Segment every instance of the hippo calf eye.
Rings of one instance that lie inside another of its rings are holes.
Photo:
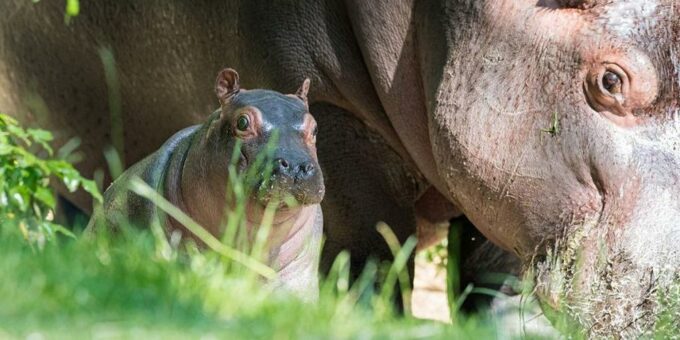
[[[312,132],[312,134],[315,138],[317,136],[318,132],[318,128],[319,127],[315,126]]]
[[[250,124],[250,122],[249,118],[245,115],[241,115],[238,119],[236,125],[236,126],[239,131],[245,131],[249,128]]]

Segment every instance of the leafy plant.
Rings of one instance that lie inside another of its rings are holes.
[[[81,187],[101,203],[102,197],[93,181],[85,178],[69,163],[61,158],[55,158],[50,143],[54,138],[50,132],[39,129],[23,129],[16,120],[4,114],[0,114],[0,228],[18,227],[26,240],[42,249],[45,242],[53,240],[57,233],[73,236],[69,230],[58,224],[53,222],[54,211],[56,207],[55,193],[50,185],[52,178],[58,179],[71,193]],[[47,155],[42,158],[37,154]]]

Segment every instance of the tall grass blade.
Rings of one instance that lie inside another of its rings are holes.
[[[275,279],[276,273],[273,269],[242,252],[228,246],[221,242],[191,218],[164,198],[139,178],[133,178],[130,183],[130,189],[137,194],[151,201],[166,213],[172,217],[184,226],[201,241],[211,249],[221,255],[241,264],[256,273],[268,279]]]
[[[463,224],[459,220],[451,223],[449,228],[447,248],[448,257],[447,262],[447,295],[450,313],[451,321],[456,322],[456,316],[459,309],[462,304],[462,300],[459,301],[458,297],[461,293],[460,270],[460,258],[459,254],[461,247],[461,239]]]
[[[122,109],[122,97],[120,91],[120,84],[117,73],[113,51],[107,47],[100,47],[98,52],[103,65],[106,82],[108,87],[109,97],[109,108],[111,135],[111,142],[118,155],[125,155],[124,144],[124,139]],[[125,168],[124,160],[120,159],[122,168]]]
[[[411,296],[411,283],[409,274],[406,267],[409,259],[417,244],[417,240],[414,236],[410,236],[402,246],[395,234],[387,224],[379,222],[376,227],[379,233],[382,235],[394,257],[394,260],[385,279],[380,296],[386,303],[393,298],[394,288],[398,280],[400,284],[404,310],[407,314],[411,312],[410,300]]]

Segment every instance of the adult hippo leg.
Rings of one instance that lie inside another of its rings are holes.
[[[416,223],[414,203],[421,190],[421,183],[415,173],[405,167],[404,163],[394,151],[387,146],[381,137],[373,133],[352,114],[340,108],[326,104],[317,104],[310,108],[319,123],[318,152],[322,168],[325,174],[327,193],[322,204],[327,239],[323,250],[321,264],[323,270],[328,270],[336,256],[344,249],[350,250],[351,258],[351,270],[354,277],[360,273],[369,258],[374,257],[379,260],[392,260],[392,255],[385,241],[376,229],[377,222],[385,222],[393,230],[402,245],[410,235],[416,234]],[[413,274],[413,255],[408,266],[410,273]],[[379,158],[381,162],[374,162]]]

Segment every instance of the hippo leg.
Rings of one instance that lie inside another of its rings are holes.
[[[376,223],[383,222],[389,225],[402,244],[416,232],[415,200],[422,191],[416,174],[405,167],[404,163],[379,135],[373,133],[353,114],[335,106],[324,104],[316,104],[309,109],[316,116],[319,126],[318,153],[326,182],[326,195],[322,204],[325,222],[324,229],[327,239],[322,253],[321,266],[325,272],[329,269],[338,253],[346,249],[351,253],[351,271],[354,278],[362,271],[368,259],[391,260],[393,257],[384,239],[376,230]],[[412,256],[408,266],[412,278],[414,264]]]

